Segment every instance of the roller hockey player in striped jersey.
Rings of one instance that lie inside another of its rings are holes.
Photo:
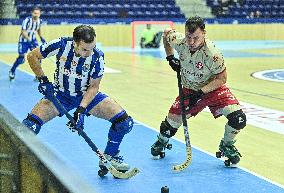
[[[25,54],[29,51],[27,50],[32,50],[38,46],[38,42],[36,39],[36,32],[37,32],[39,36],[42,43],[45,43],[45,39],[42,37],[41,32],[41,25],[42,21],[40,18],[41,11],[39,7],[34,7],[32,11],[32,16],[30,17],[25,18],[22,24],[21,32],[19,37],[18,48],[18,56],[16,60],[11,68],[9,72],[9,77],[10,81],[15,79],[15,74],[17,67],[25,62]]]
[[[38,134],[43,124],[58,116],[63,116],[63,113],[58,111],[52,102],[52,96],[54,96],[60,101],[67,111],[69,111],[76,108],[73,117],[76,123],[76,128],[84,128],[84,119],[86,115],[90,115],[110,121],[112,124],[109,130],[108,137],[108,141],[104,153],[109,162],[119,171],[126,171],[130,168],[128,164],[124,162],[122,156],[119,155],[119,147],[125,134],[129,133],[133,126],[133,120],[119,104],[105,94],[99,91],[99,87],[104,71],[104,53],[100,50],[96,48],[96,35],[95,31],[91,26],[85,25],[80,25],[73,30],[73,37],[62,37],[46,43],[35,49],[28,54],[28,61],[31,67],[39,81],[38,89],[45,97],[39,101],[28,115],[26,119],[23,120],[23,124],[29,128],[36,134]],[[56,56],[56,69],[54,75],[54,83],[51,83],[44,73],[40,65],[40,60],[51,56]],[[104,164],[100,162],[100,165]]]

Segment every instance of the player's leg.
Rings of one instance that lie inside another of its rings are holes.
[[[25,55],[27,52],[29,48],[27,43],[25,42],[19,42],[18,45],[18,54],[19,54],[16,60],[12,66],[9,72],[9,76],[10,80],[13,80],[15,77],[15,72],[17,67],[25,62]]]
[[[126,171],[130,168],[128,164],[124,162],[122,156],[119,156],[119,147],[125,135],[130,132],[133,126],[133,120],[126,112],[117,102],[103,94],[99,93],[93,101],[100,100],[99,98],[104,98],[99,103],[95,102],[95,106],[88,112],[97,117],[102,119],[109,120],[112,124],[108,134],[108,141],[104,152],[106,157],[112,164],[116,169],[122,171]],[[104,164],[100,162],[100,166]]]
[[[237,104],[232,104],[234,105],[229,105],[221,109],[222,114],[228,119],[228,121],[225,126],[225,129],[224,136],[221,141],[219,147],[220,152],[224,153],[224,156],[229,158],[229,159],[233,164],[237,164],[240,160],[240,154],[234,144],[236,141],[235,139],[237,135],[240,131],[242,129],[246,126],[246,116],[239,105]]]
[[[30,129],[36,134],[37,134],[40,132],[41,126],[45,123],[49,121],[58,115],[59,115],[59,113],[57,109],[55,107],[52,102],[46,99],[41,99],[35,106],[25,119],[24,119],[22,123]]]
[[[164,121],[161,122],[160,127],[160,132],[156,141],[151,147],[151,155],[156,156],[160,155],[160,157],[164,157],[164,152],[165,148],[171,149],[171,145],[167,145],[169,144],[169,139],[176,134],[178,128],[182,125],[181,110],[180,100],[178,96],[175,101],[172,105],[167,116]],[[206,103],[204,103],[202,99],[199,102],[188,111],[186,113],[186,117],[189,118],[196,115],[206,107]],[[184,95],[186,96],[190,91],[189,89],[183,89]],[[189,101],[188,99],[184,101],[185,106],[189,105]]]
[[[160,133],[158,134],[156,142],[151,146],[151,154],[154,156],[159,156],[159,154],[162,158],[166,155],[162,152],[164,152],[165,148],[170,149],[171,149],[171,145],[169,143],[169,139],[175,135],[178,129],[182,124],[181,115],[174,114],[172,113],[168,113],[168,115],[165,119],[165,120],[161,122],[160,127]]]
[[[221,140],[219,147],[219,152],[216,153],[216,156],[219,157],[223,156],[227,157],[229,162],[225,162],[226,166],[230,164],[230,162],[234,164],[238,163],[240,160],[240,154],[234,144],[236,142],[235,138],[242,128],[243,129],[246,125],[246,116],[242,110],[240,105],[238,101],[231,92],[226,86],[222,86],[209,94],[208,96],[208,106],[215,118],[220,117],[218,116],[224,115],[228,120],[225,126],[224,136]]]

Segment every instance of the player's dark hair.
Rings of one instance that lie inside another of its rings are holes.
[[[41,10],[41,8],[37,7],[33,7],[32,12],[36,10],[42,11]]]
[[[83,42],[87,43],[91,43],[93,42],[95,37],[96,37],[96,34],[94,28],[88,25],[80,25],[76,27],[73,32],[73,38],[75,42],[85,41]]]
[[[193,17],[188,18],[185,24],[185,26],[186,30],[190,33],[194,33],[199,27],[203,32],[205,29],[205,25],[204,21],[201,17],[197,16],[193,16]]]

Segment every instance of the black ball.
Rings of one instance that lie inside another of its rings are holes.
[[[169,188],[167,186],[163,186],[161,189],[161,193],[169,193]]]

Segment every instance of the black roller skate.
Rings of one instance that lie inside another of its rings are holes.
[[[160,156],[161,159],[162,158],[166,157],[165,156],[165,149],[169,149],[169,151],[172,147],[172,144],[169,144],[169,139],[165,137],[160,134],[156,137],[158,137],[157,141],[151,146],[151,154],[155,157],[153,158],[157,159],[159,158],[158,156]]]
[[[237,149],[234,145],[234,144],[236,141],[236,140],[229,142],[225,143],[222,139],[219,146],[219,150],[220,151],[216,152],[216,157],[219,158],[224,157],[228,158],[224,161],[225,166],[230,167],[236,167],[236,165],[240,160],[241,155]]]
[[[130,167],[127,163],[123,162],[123,157],[118,155],[119,153],[117,155],[113,156],[107,155],[109,154],[104,154],[106,159],[107,159],[110,164],[117,170],[124,173],[128,171],[130,168]],[[100,177],[104,177],[108,172],[108,168],[106,167],[102,161],[99,161],[99,165],[100,169],[98,172],[98,174]]]

